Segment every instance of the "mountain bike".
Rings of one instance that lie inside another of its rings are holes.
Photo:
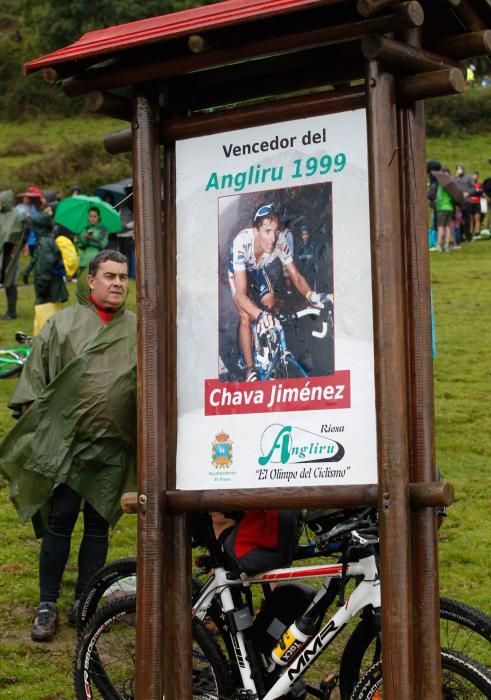
[[[22,344],[18,347],[7,349],[0,349],[0,379],[8,378],[20,374],[25,363],[30,353],[33,337],[17,331],[15,336],[18,343]]]
[[[258,332],[257,321],[252,322],[251,326],[253,343],[253,359],[258,378],[260,380],[306,377],[310,376],[312,370],[305,361],[301,363],[288,348],[284,327],[307,318],[314,323],[314,329],[309,329],[312,337],[318,339],[324,339],[333,329],[333,310],[332,303],[328,302],[325,309],[321,310],[313,306],[289,313],[274,312],[275,325],[262,334]],[[240,369],[245,370],[245,360],[240,355],[239,362]]]
[[[380,608],[380,591],[376,556],[373,549],[377,539],[373,518],[367,510],[317,536],[315,545],[322,554],[335,542],[341,542],[342,559],[339,563],[271,570],[254,576],[244,576],[217,560],[217,550],[212,543],[209,560],[205,565],[214,570],[193,604],[194,634],[193,659],[194,697],[221,698],[259,698],[266,700],[282,697],[330,698],[339,681],[342,698],[350,698],[352,690],[341,690],[354,678],[342,679],[348,664],[341,664],[339,675],[327,672],[324,653],[348,621],[360,612],[378,615]],[[78,643],[74,661],[74,676],[77,698],[133,698],[135,597],[128,596],[102,608],[87,624]],[[454,662],[452,674],[460,673],[466,683],[491,683],[488,672],[470,663],[457,664],[462,660],[456,652],[446,650],[442,658],[442,665]],[[255,614],[251,590],[255,583],[262,587],[271,582],[282,583],[267,595],[259,613]],[[211,635],[205,626],[213,602],[217,604],[222,616],[217,625],[218,634]],[[291,582],[315,577],[323,579],[318,590]],[[323,622],[324,614],[337,597],[339,609],[329,621]],[[344,596],[351,580],[354,587],[349,597]]]

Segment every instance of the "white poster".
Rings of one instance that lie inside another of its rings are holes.
[[[359,110],[184,140],[177,143],[177,236],[178,410],[177,489],[245,488],[376,483],[376,429],[366,121],[365,110]]]

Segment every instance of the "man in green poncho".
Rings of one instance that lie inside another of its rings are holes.
[[[75,601],[70,614],[71,620],[76,619],[76,603],[88,578],[106,561],[109,526],[115,524],[121,513],[119,501],[122,493],[135,488],[136,316],[124,308],[128,285],[127,259],[119,252],[107,250],[98,254],[90,264],[88,276],[82,275],[77,286],[78,304],[63,310],[49,318],[35,342],[9,406],[21,417],[0,446],[0,471],[10,481],[10,496],[22,521],[32,518],[37,534],[43,537],[40,555],[40,603],[31,633],[34,641],[49,641],[55,634],[58,623],[57,601],[64,569],[68,558],[72,532],[83,500],[84,532],[79,552]]]
[[[7,313],[2,316],[2,320],[12,320],[16,318],[17,287],[15,281],[17,270],[18,259],[22,246],[24,227],[21,216],[14,207],[14,196],[11,190],[0,192],[0,281],[5,288],[7,299]]]

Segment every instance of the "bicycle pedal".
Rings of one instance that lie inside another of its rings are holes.
[[[329,700],[332,692],[337,686],[339,681],[339,675],[336,673],[330,673],[325,676],[320,685],[320,689],[322,693],[322,700]]]

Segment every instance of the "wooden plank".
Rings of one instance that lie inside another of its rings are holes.
[[[370,61],[367,66],[368,114],[368,137],[374,326],[378,456],[381,588],[382,600],[382,658],[385,700],[413,700],[413,642],[412,605],[410,585],[411,577],[409,496],[409,474],[407,428],[406,342],[404,314],[404,284],[399,177],[399,147],[397,141],[397,126],[394,77],[383,70],[377,62]]]
[[[138,486],[139,500],[137,541],[138,563],[136,652],[136,696],[150,700],[161,700],[163,691],[161,665],[163,617],[162,594],[163,568],[162,529],[164,513],[161,494],[165,491],[165,409],[162,396],[165,396],[165,385],[159,358],[160,314],[158,294],[162,253],[159,247],[161,235],[160,150],[158,134],[158,91],[148,87],[136,93],[133,102],[133,122],[136,126],[133,131],[133,189],[136,239],[138,330],[138,380],[137,384],[138,416]]]
[[[184,118],[166,120],[161,124],[160,135],[161,143],[172,142],[179,139],[237,129],[242,127],[273,123],[309,116],[333,113],[365,106],[366,100],[365,86],[361,85],[356,87],[337,89],[311,95],[266,102],[257,105]],[[104,144],[107,151],[113,154],[131,150],[131,132],[126,130],[105,135]]]
[[[426,161],[424,107],[422,102],[399,109],[399,142],[401,153],[401,183],[403,215],[402,219],[407,287],[406,311],[408,347],[408,382],[410,478],[414,486],[422,487],[437,479],[435,463],[432,343],[430,297],[431,292],[427,228]],[[412,569],[415,679],[415,696],[421,700],[441,699],[441,664],[440,660],[438,550],[435,508],[425,507],[412,513],[412,539],[413,565]],[[419,44],[420,37],[414,31],[406,38]]]

